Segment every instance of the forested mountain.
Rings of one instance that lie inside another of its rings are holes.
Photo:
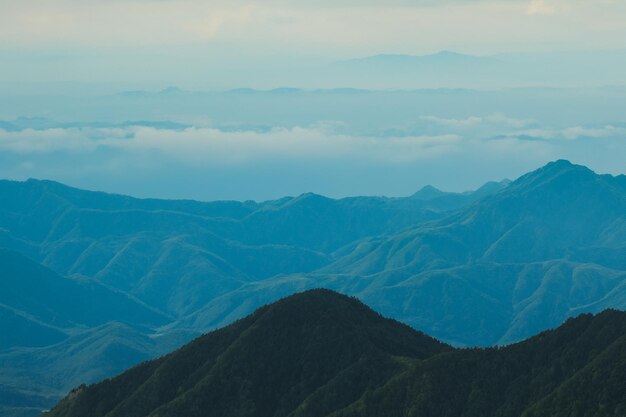
[[[358,297],[381,313],[455,346],[486,346],[516,342],[563,323],[568,317],[626,306],[626,176],[601,175],[566,161],[553,162],[512,182],[489,183],[473,193],[445,193],[429,186],[406,198],[358,197],[337,200],[311,194],[264,202],[212,202],[149,200],[79,190],[49,181],[0,181],[0,370],[0,415],[27,416],[52,404],[57,397],[81,382],[97,382],[141,361],[166,353],[204,332],[230,324],[264,305],[296,292],[323,287]]]
[[[280,300],[229,326],[201,337],[169,355],[140,365],[115,378],[90,386],[82,386],[73,391],[46,416],[50,417],[229,416],[251,417],[316,416],[469,416],[620,416],[626,411],[626,313],[611,310],[595,316],[583,315],[567,321],[563,326],[506,348],[470,349],[456,350],[397,322],[383,318],[356,300],[327,290],[313,290]]]

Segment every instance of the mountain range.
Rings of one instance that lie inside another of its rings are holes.
[[[77,387],[45,417],[226,416],[254,417],[391,416],[449,417],[492,416],[620,416],[626,411],[626,313],[609,310],[596,316],[582,315],[553,330],[544,332],[526,341],[503,348],[473,349],[454,349],[393,320],[385,319],[356,300],[327,290],[313,290],[280,300],[227,327],[203,336],[167,356],[141,364],[116,377],[94,385]]]
[[[322,287],[358,297],[379,312],[454,346],[486,346],[511,344],[557,326],[574,315],[626,308],[626,176],[598,175],[588,168],[557,160],[514,181],[493,182],[471,193],[446,193],[429,186],[406,198],[358,197],[335,200],[312,193],[264,202],[166,200],[144,199],[80,190],[50,181],[0,181],[0,369],[0,414],[10,416],[35,416],[75,386],[108,378],[142,361],[165,354],[205,332],[231,324],[259,307],[296,292]]]

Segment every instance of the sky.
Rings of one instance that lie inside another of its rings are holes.
[[[565,158],[603,173],[626,173],[626,96],[626,2],[622,0],[254,0],[0,0],[0,178],[23,180],[30,177],[56,180],[76,186],[144,197],[261,200],[313,191],[335,197],[354,195],[408,195],[429,184],[451,191],[473,190],[488,180],[513,179],[550,161]],[[255,91],[230,89],[250,88],[268,90],[293,86],[304,90]]]
[[[268,71],[288,67],[296,69],[322,62],[386,53],[422,55],[447,50],[476,55],[489,55],[501,53],[537,53],[541,52],[610,50],[626,48],[626,2],[619,0],[389,0],[385,1],[363,0],[261,0],[252,2],[240,0],[0,0],[0,58],[6,63],[0,81],[34,83],[48,81],[112,82],[127,85],[151,82],[155,85],[169,83],[192,88],[233,87],[234,80],[228,84],[202,79],[205,73],[243,72],[238,82],[243,85],[253,73],[242,69],[253,67],[257,71]]]

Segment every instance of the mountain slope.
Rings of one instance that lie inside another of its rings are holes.
[[[533,262],[572,257],[591,248],[612,248],[616,250],[626,250],[626,226],[626,176],[615,177],[597,174],[585,167],[572,164],[566,161],[556,161],[517,179],[505,189],[456,214],[431,225],[418,227],[387,239],[372,242],[372,246],[339,261],[332,269],[339,271],[355,270],[368,275],[384,269],[411,271],[426,268],[452,266],[480,261],[507,262]]]
[[[0,339],[0,351],[12,347],[18,346],[29,347],[44,346],[54,344],[68,337],[62,330],[46,324],[23,313],[7,306],[0,304],[0,328],[3,332],[3,336]]]
[[[56,344],[39,348],[15,348],[0,353],[0,392],[1,404],[6,407],[0,414],[4,416],[25,415],[37,415],[54,404],[58,398],[72,388],[86,382],[96,382],[121,372],[141,362],[157,356],[180,345],[177,343],[161,343],[156,339],[121,323],[111,322],[97,327],[80,331],[74,331],[73,335]]]
[[[405,198],[359,197],[336,200],[312,194],[265,202],[210,202],[151,200],[79,190],[50,181],[29,180],[24,182],[0,181],[0,249],[0,273],[0,335],[0,413],[7,416],[30,416],[53,403],[70,384],[95,381],[112,375],[129,366],[179,346],[198,334],[232,322],[257,308],[263,300],[252,298],[241,304],[218,303],[226,296],[255,283],[269,283],[286,276],[314,271],[336,259],[348,247],[364,237],[395,232],[427,220],[439,218],[476,200],[484,192],[456,194],[440,192],[437,199],[409,197]],[[269,301],[275,300],[271,292],[261,294]],[[201,319],[191,320],[192,316],[201,311]],[[120,336],[121,332],[128,336],[127,344]],[[506,186],[502,183],[488,193]]]
[[[626,409],[626,313],[608,310],[597,316],[583,315],[570,320],[555,330],[545,332],[521,343],[503,348],[460,350],[425,361],[341,412],[335,413],[333,417],[402,416],[438,417],[503,416],[621,416]]]
[[[406,322],[444,340],[465,345],[508,343],[528,337],[546,328],[555,326],[574,314],[585,312],[598,312],[605,308],[626,308],[626,184],[626,176],[597,175],[587,168],[564,161],[557,161],[516,180],[507,187],[448,217],[391,236],[363,240],[354,250],[310,276],[310,281],[321,281],[331,288],[354,294],[386,314]]]
[[[80,280],[62,277],[16,252],[0,248],[0,304],[6,324],[12,327],[2,328],[3,332],[15,334],[27,319],[36,331],[41,332],[41,337],[47,339],[53,333],[57,334],[61,328],[70,331],[77,327],[87,327],[96,326],[115,320],[128,323],[138,327],[162,325],[169,321],[168,317],[121,292],[109,289],[97,281],[85,279]],[[31,334],[32,342],[36,345],[40,343],[35,335]],[[6,344],[5,338],[1,344]],[[8,317],[9,312],[13,318]]]
[[[70,298],[61,296],[65,310],[83,305],[88,315],[51,322],[46,316],[57,317],[59,303],[53,292],[39,291],[40,301],[24,304],[38,284],[20,285],[20,274],[2,275],[7,291],[0,296],[0,322],[13,328],[27,326],[40,335],[34,340],[13,332],[0,345],[25,355],[6,354],[0,374],[17,364],[38,363],[38,358],[53,355],[62,364],[71,346],[57,339],[88,333],[120,321],[153,342],[138,344],[137,362],[189,340],[192,336],[232,323],[268,303],[306,289],[324,287],[357,297],[383,314],[455,346],[486,346],[516,342],[563,323],[569,317],[610,308],[626,309],[626,176],[597,175],[587,168],[558,160],[509,183],[493,183],[471,194],[449,194],[429,187],[405,199],[362,197],[335,200],[312,194],[260,203],[159,201],[87,192],[44,181],[0,182],[0,245],[40,262],[83,289]],[[106,356],[96,355],[83,371],[83,381],[90,382],[113,374]],[[33,366],[22,380],[8,378],[5,383],[9,393],[29,382],[47,381],[48,368]],[[119,306],[123,300],[167,319],[160,321],[125,319]],[[107,313],[90,317],[92,305],[83,302],[102,290],[115,301],[93,310]],[[50,383],[46,398],[58,396],[60,384]],[[80,380],[80,367],[74,375]]]
[[[46,416],[50,417],[179,416],[296,416],[483,416],[588,415],[616,416],[626,410],[626,390],[622,390],[626,372],[626,313],[608,311],[597,316],[585,315],[569,320],[565,325],[521,343],[504,348],[455,350],[396,322],[384,319],[357,301],[326,290],[314,290],[292,296],[260,309],[252,315],[225,328],[201,337],[170,355],[138,366],[113,379],[75,390]],[[585,397],[575,397],[584,382]]]
[[[118,378],[75,392],[49,415],[113,416],[152,415],[166,416],[181,415],[191,416],[204,415],[210,409],[212,415],[252,415],[260,417],[278,415],[319,415],[355,401],[367,390],[379,385],[407,367],[407,360],[425,358],[450,348],[399,323],[384,319],[357,301],[325,290],[315,290],[293,296],[260,309],[252,315],[225,328],[202,337],[172,354],[160,359],[140,365]]]
[[[449,199],[427,200],[408,198],[359,197],[336,200],[311,194],[262,203],[230,201],[205,203],[190,201],[142,200],[123,196],[79,190],[49,181],[30,180],[25,182],[0,181],[0,245],[22,253],[61,274],[87,276],[132,295],[168,314],[185,316],[216,297],[240,287],[248,282],[266,279],[276,275],[314,271],[334,260],[334,251],[365,237],[396,232],[425,221],[440,218],[451,210],[467,205],[475,199],[472,193],[460,194],[444,193]]]

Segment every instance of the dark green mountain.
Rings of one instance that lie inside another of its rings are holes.
[[[545,332],[527,341],[503,348],[455,350],[392,320],[385,319],[356,300],[325,290],[314,290],[292,296],[258,310],[253,314],[223,329],[207,334],[169,355],[140,365],[115,378],[90,386],[82,386],[74,390],[49,413],[48,417],[238,416],[242,417],[319,416],[468,416],[622,416],[626,409],[626,312],[607,311],[597,316],[585,315],[570,320],[558,329]]]

